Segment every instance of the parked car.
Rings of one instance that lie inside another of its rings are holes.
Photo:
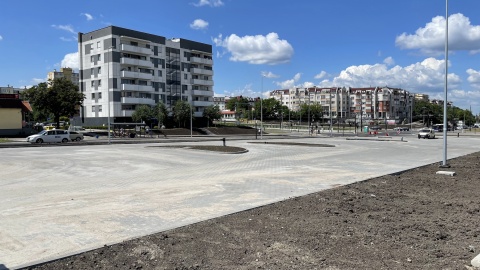
[[[69,137],[71,141],[80,141],[84,139],[84,135],[82,133],[75,131],[70,131],[70,135]]]
[[[26,138],[27,142],[34,143],[65,143],[71,140],[70,139],[69,135],[70,136],[68,131],[64,130],[56,129],[58,130],[45,130],[33,135],[29,136]]]
[[[435,137],[435,133],[434,129],[428,128],[424,128],[420,130],[419,129],[418,135],[418,139],[422,138],[427,139],[434,139]]]
[[[394,131],[409,131],[409,128],[407,127],[396,127],[395,126]]]

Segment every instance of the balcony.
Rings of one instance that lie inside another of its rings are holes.
[[[146,98],[127,97],[126,97],[122,97],[121,99],[121,103],[124,104],[142,104],[151,105],[155,105],[155,101],[154,99]]]
[[[150,55],[152,52],[153,51],[149,48],[147,48],[135,46],[125,44],[121,44],[121,51],[124,52],[129,52],[146,55]]]
[[[213,70],[204,69],[200,68],[192,68],[191,71],[194,74],[208,75],[212,76],[213,74]]]
[[[121,90],[131,91],[148,92],[153,92],[154,90],[155,89],[151,86],[144,85],[130,84],[121,84]]]
[[[121,115],[121,116],[126,117],[131,117],[132,115],[135,111],[133,110],[122,110]]]
[[[154,64],[150,61],[137,59],[131,58],[122,57],[121,60],[121,64],[137,66],[152,68],[153,68]]]
[[[121,77],[124,78],[132,78],[146,80],[153,80],[153,75],[150,73],[135,72],[129,71],[122,71],[121,73]]]
[[[191,79],[191,84],[194,85],[201,85],[212,86],[214,85],[213,80],[207,80],[195,79]]]
[[[193,90],[193,95],[196,96],[213,96],[213,91],[197,90]]]
[[[193,106],[200,107],[209,107],[207,106],[213,105],[213,101],[193,101]]]
[[[205,58],[197,57],[191,57],[190,60],[190,62],[195,63],[199,63],[209,65],[213,65],[213,61],[214,60]]]

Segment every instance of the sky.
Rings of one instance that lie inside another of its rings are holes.
[[[212,44],[214,60],[214,93],[229,96],[243,95],[249,97],[264,96],[269,91],[294,87],[363,87],[386,86],[429,95],[431,99],[445,99],[445,34],[446,0],[201,0],[111,1],[101,0],[61,1],[16,0],[12,1],[0,1],[1,18],[0,31],[0,86],[30,87],[46,80],[47,72],[64,67],[79,68],[77,32],[85,33],[112,25],[171,38],[182,38]],[[448,5],[448,101],[452,101],[454,106],[480,113],[480,0],[449,0]]]

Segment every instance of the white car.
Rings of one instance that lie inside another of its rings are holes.
[[[424,129],[420,129],[418,133],[418,139],[422,138],[427,139],[434,139],[435,137],[435,130],[430,128],[422,128]]]
[[[74,131],[70,131],[70,135],[69,137],[71,141],[80,141],[84,139],[84,135],[82,133]]]
[[[37,134],[29,136],[26,138],[27,142],[34,143],[65,143],[69,141],[70,141],[70,135],[68,131],[64,130],[44,130]]]

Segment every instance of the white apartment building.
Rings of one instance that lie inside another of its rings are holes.
[[[110,113],[111,123],[130,122],[136,106],[144,104],[152,106],[162,101],[170,112],[176,100],[184,100],[192,105],[195,117],[202,117],[204,108],[213,105],[213,68],[212,49],[211,45],[179,38],[168,39],[164,37],[114,26],[110,26],[90,32],[78,34],[78,41],[80,65],[80,91],[86,95],[81,111],[81,117],[84,125],[91,126],[106,124]]]
[[[377,119],[390,120],[399,123],[405,119],[409,120],[411,116],[414,102],[414,95],[403,89],[386,87],[378,87],[358,88],[344,87],[322,88],[314,86],[307,88],[295,88],[271,91],[269,95],[279,101],[293,111],[299,111],[301,104],[319,104],[322,106],[324,119],[334,118],[347,119]]]

